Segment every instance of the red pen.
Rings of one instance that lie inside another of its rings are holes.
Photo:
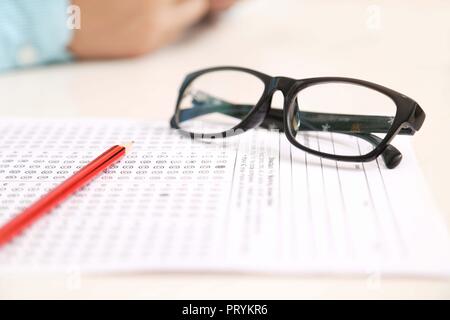
[[[5,244],[34,222],[91,181],[105,169],[109,167],[123,157],[130,149],[132,142],[124,145],[115,145],[103,153],[91,162],[85,166],[68,179],[59,185],[15,217],[0,228],[0,246]]]

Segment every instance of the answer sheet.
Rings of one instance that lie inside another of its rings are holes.
[[[112,145],[134,140],[134,149],[117,164],[35,224],[9,244],[0,249],[0,270],[46,271],[79,269],[83,271],[213,271],[236,272],[277,272],[306,274],[334,274],[405,275],[450,276],[450,246],[445,224],[430,199],[410,145],[410,137],[397,137],[393,143],[403,154],[403,162],[394,170],[386,169],[382,160],[365,163],[343,163],[319,158],[292,147],[283,134],[262,130],[253,130],[232,138],[194,141],[181,135],[164,123],[127,120],[8,120],[0,120],[0,224],[3,224]]]

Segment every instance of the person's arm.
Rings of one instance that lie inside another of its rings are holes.
[[[68,16],[66,12],[69,5],[69,0],[0,0],[0,72],[8,69],[49,63],[66,61],[71,59],[71,55],[67,49],[67,46],[70,41],[72,34],[72,30],[66,26],[66,20]]]
[[[181,35],[185,29],[198,22],[208,13],[217,13],[231,6],[235,0],[71,0],[0,0],[0,72],[9,69],[70,60],[72,58],[86,59],[123,58],[145,54],[172,41]],[[68,10],[71,4],[79,9],[79,26],[72,31]]]
[[[209,13],[217,13],[230,7],[236,1],[232,0],[114,0],[72,0],[74,5],[79,6],[81,13],[81,28],[75,31],[73,39],[69,47],[75,56],[82,59],[123,58],[137,56],[150,52],[175,40],[188,28],[198,22]]]
[[[73,4],[79,6],[81,13],[81,28],[75,31],[73,39],[69,47],[76,57],[85,59],[120,58],[138,56],[158,48],[170,42],[188,27],[200,20],[208,11],[209,7],[208,0],[136,0],[132,1],[116,0],[72,0]]]

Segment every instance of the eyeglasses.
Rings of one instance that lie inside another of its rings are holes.
[[[198,71],[187,75],[180,89],[175,112],[170,122],[172,127],[192,137],[211,138],[229,137],[259,126],[284,132],[288,140],[295,146],[307,152],[325,158],[342,161],[365,162],[373,160],[381,155],[387,168],[394,168],[401,162],[402,154],[390,143],[397,134],[412,135],[421,127],[425,119],[425,114],[421,107],[412,99],[385,87],[362,80],[338,77],[322,77],[297,80],[285,77],[272,77],[256,71],[239,67],[216,67]],[[272,108],[272,99],[276,91],[281,91],[284,98],[284,105],[282,109]]]

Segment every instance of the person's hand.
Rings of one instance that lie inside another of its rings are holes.
[[[236,1],[237,0],[210,0],[210,10],[212,13],[216,13],[227,9],[231,7]]]
[[[72,0],[72,4],[80,6],[81,16],[81,28],[75,31],[69,48],[74,55],[79,58],[115,58],[136,56],[146,53],[164,45],[177,38],[185,29],[199,21],[210,11],[216,12],[226,8],[234,1],[228,0]]]

